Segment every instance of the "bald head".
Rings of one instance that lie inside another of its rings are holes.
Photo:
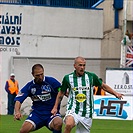
[[[75,58],[74,63],[74,67],[76,71],[76,75],[78,76],[82,76],[83,75],[85,70],[86,62],[85,58],[84,58],[80,56],[79,56]]]
[[[86,62],[85,58],[84,58],[80,56],[79,56],[75,58],[74,63],[75,64],[81,60],[82,61]]]

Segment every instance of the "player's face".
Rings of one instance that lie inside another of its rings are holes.
[[[39,84],[43,82],[44,76],[44,70],[42,68],[38,67],[39,68],[34,69],[34,71],[33,75],[35,83],[38,83]]]
[[[10,79],[13,80],[15,79],[15,76],[10,76]]]
[[[85,70],[86,62],[85,60],[78,59],[74,65],[74,67],[76,71],[76,75],[78,76],[82,76],[83,75]]]

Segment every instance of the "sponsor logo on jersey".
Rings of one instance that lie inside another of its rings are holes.
[[[78,89],[74,88],[72,89],[75,91]]]
[[[34,95],[36,91],[36,88],[31,88],[31,93]]]
[[[46,93],[51,92],[51,89],[49,85],[42,85],[42,93]]]
[[[40,100],[43,101],[47,101],[51,99],[51,94],[49,93],[47,94],[41,95],[37,95]]]
[[[84,102],[86,99],[86,95],[84,94],[77,94],[75,98],[78,102]]]
[[[80,90],[89,90],[91,88],[84,86],[86,87],[75,87],[74,86],[73,91]]]

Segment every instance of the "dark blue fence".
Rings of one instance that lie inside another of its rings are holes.
[[[95,4],[96,6],[96,4],[101,2],[104,0],[0,0],[0,4],[17,4],[26,5],[30,5],[45,6],[51,6],[62,7],[66,7],[81,8],[92,8],[93,6],[93,9]]]

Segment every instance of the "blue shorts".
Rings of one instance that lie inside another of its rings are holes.
[[[54,116],[51,114],[46,114],[44,115],[43,113],[43,115],[39,113],[39,114],[33,110],[30,114],[25,121],[27,121],[33,124],[34,127],[34,131],[35,130],[42,128],[44,126],[45,126],[50,130],[52,131],[52,129],[50,129],[49,125],[50,127],[50,124],[55,117],[60,117],[61,119],[61,115],[58,113]]]

